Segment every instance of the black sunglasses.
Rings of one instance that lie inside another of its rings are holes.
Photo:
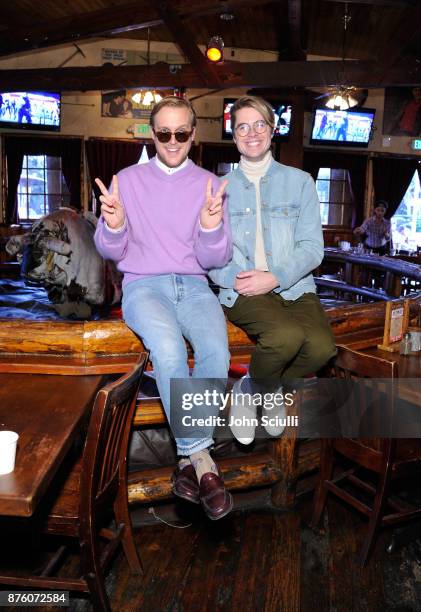
[[[160,131],[154,131],[157,138],[160,143],[167,143],[171,140],[171,136],[174,135],[177,142],[180,143],[186,143],[192,134],[192,131],[180,131],[172,132],[168,130],[162,130]]]

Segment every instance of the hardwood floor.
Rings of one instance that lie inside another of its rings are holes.
[[[270,508],[267,497],[261,497],[258,508],[243,497],[241,504],[244,509],[214,523],[203,518],[200,508],[183,503],[179,506],[178,525],[192,525],[182,529],[155,522],[146,509],[135,512],[136,537],[146,574],[141,578],[130,576],[123,554],[119,554],[112,564],[106,583],[113,612],[208,612],[214,611],[245,612],[261,610],[269,612],[419,612],[421,608],[421,578],[420,543],[416,542],[390,555],[386,551],[391,531],[382,533],[369,566],[363,570],[356,564],[356,553],[364,538],[365,522],[359,515],[351,513],[335,500],[329,500],[323,535],[314,533],[304,523],[310,507],[310,500],[301,503],[298,512],[283,513]],[[93,610],[88,600],[72,594],[70,611],[87,612]],[[172,523],[175,517],[172,506],[162,506],[154,509],[159,516]],[[46,612],[60,608],[37,608]],[[70,561],[63,571],[72,570]]]

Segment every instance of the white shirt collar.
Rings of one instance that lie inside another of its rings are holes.
[[[181,170],[187,166],[189,162],[189,158],[186,158],[179,166],[175,167],[169,167],[161,161],[157,156],[154,157],[156,165],[164,172],[169,175],[170,175],[177,172],[177,171]]]

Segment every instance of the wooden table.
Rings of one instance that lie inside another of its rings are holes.
[[[32,515],[77,435],[83,417],[89,413],[96,393],[103,379],[101,375],[66,376],[46,374],[30,374],[0,373],[0,430],[13,430],[19,434],[15,468],[12,473],[0,476],[0,515],[9,516],[27,517]]]

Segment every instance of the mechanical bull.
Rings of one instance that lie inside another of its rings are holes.
[[[92,311],[91,307],[117,303],[121,297],[121,276],[112,262],[105,261],[96,250],[93,237],[97,220],[92,214],[83,215],[69,208],[61,208],[56,211],[36,221],[33,225],[30,232],[24,235],[11,237],[6,246],[7,252],[16,256],[21,263],[21,273],[27,280],[43,286],[47,290],[48,296],[58,313],[63,317],[73,315],[79,318],[88,318]]]

